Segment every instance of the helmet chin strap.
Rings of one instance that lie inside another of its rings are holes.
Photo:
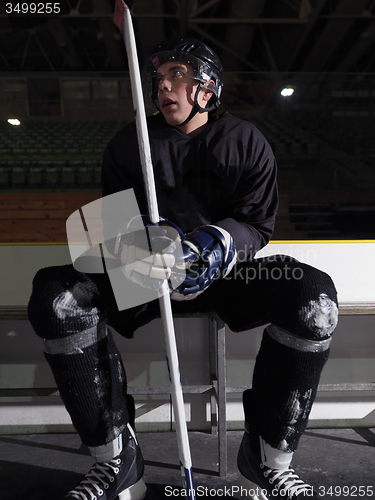
[[[215,108],[215,106],[211,106],[210,108],[204,108],[198,104],[198,95],[200,91],[203,87],[203,83],[199,82],[198,86],[195,93],[194,100],[194,105],[190,113],[186,119],[181,123],[175,126],[179,127],[184,125],[190,121],[199,111],[209,112]]]
[[[190,121],[200,110],[200,106],[194,105],[194,106],[187,118],[181,123],[175,126],[178,127],[182,126],[184,125]]]

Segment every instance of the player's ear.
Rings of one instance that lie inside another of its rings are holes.
[[[206,90],[204,93],[203,98],[205,101],[209,101],[213,94],[213,92],[209,90]]]
[[[202,89],[204,93],[203,94],[203,100],[206,102],[208,102],[211,98],[213,94],[213,91],[211,90],[206,88],[206,87],[208,84],[207,82]],[[210,80],[210,83],[214,84],[216,83],[212,80]]]

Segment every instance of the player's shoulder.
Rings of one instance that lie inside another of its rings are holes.
[[[238,140],[245,140],[251,137],[262,137],[262,134],[254,123],[250,120],[245,119],[237,117],[233,115],[227,111],[226,111],[221,114],[217,116],[215,120],[212,124],[215,129],[221,129],[221,133],[226,137]]]

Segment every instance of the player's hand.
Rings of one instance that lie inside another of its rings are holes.
[[[181,301],[194,299],[198,295],[204,291],[213,281],[224,277],[230,272],[236,261],[236,253],[233,239],[227,231],[217,226],[209,225],[201,227],[186,235],[182,245],[183,256],[176,259],[175,269],[180,270],[186,275],[181,285],[170,294],[172,299]]]
[[[184,235],[177,226],[162,218],[159,223],[153,225],[145,215],[134,219],[125,230],[120,232],[116,238],[115,253],[116,258],[124,275],[133,282],[145,288],[158,290],[162,285],[164,280],[170,280],[172,273],[172,269],[175,264],[176,259],[175,255]],[[177,286],[175,281],[173,287]]]

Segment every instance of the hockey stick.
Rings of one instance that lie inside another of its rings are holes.
[[[136,120],[137,135],[143,175],[146,189],[146,194],[150,220],[154,223],[159,223],[159,216],[148,132],[139,66],[136,45],[133,26],[129,7],[121,0],[116,0],[114,23],[121,30],[123,39],[125,43],[128,59],[133,102]],[[192,465],[185,413],[183,396],[181,384],[178,357],[169,289],[167,281],[165,279],[159,300],[162,320],[164,328],[171,389],[172,403],[175,416],[177,440],[184,488],[188,491],[188,497],[194,500],[195,496],[192,474]]]

